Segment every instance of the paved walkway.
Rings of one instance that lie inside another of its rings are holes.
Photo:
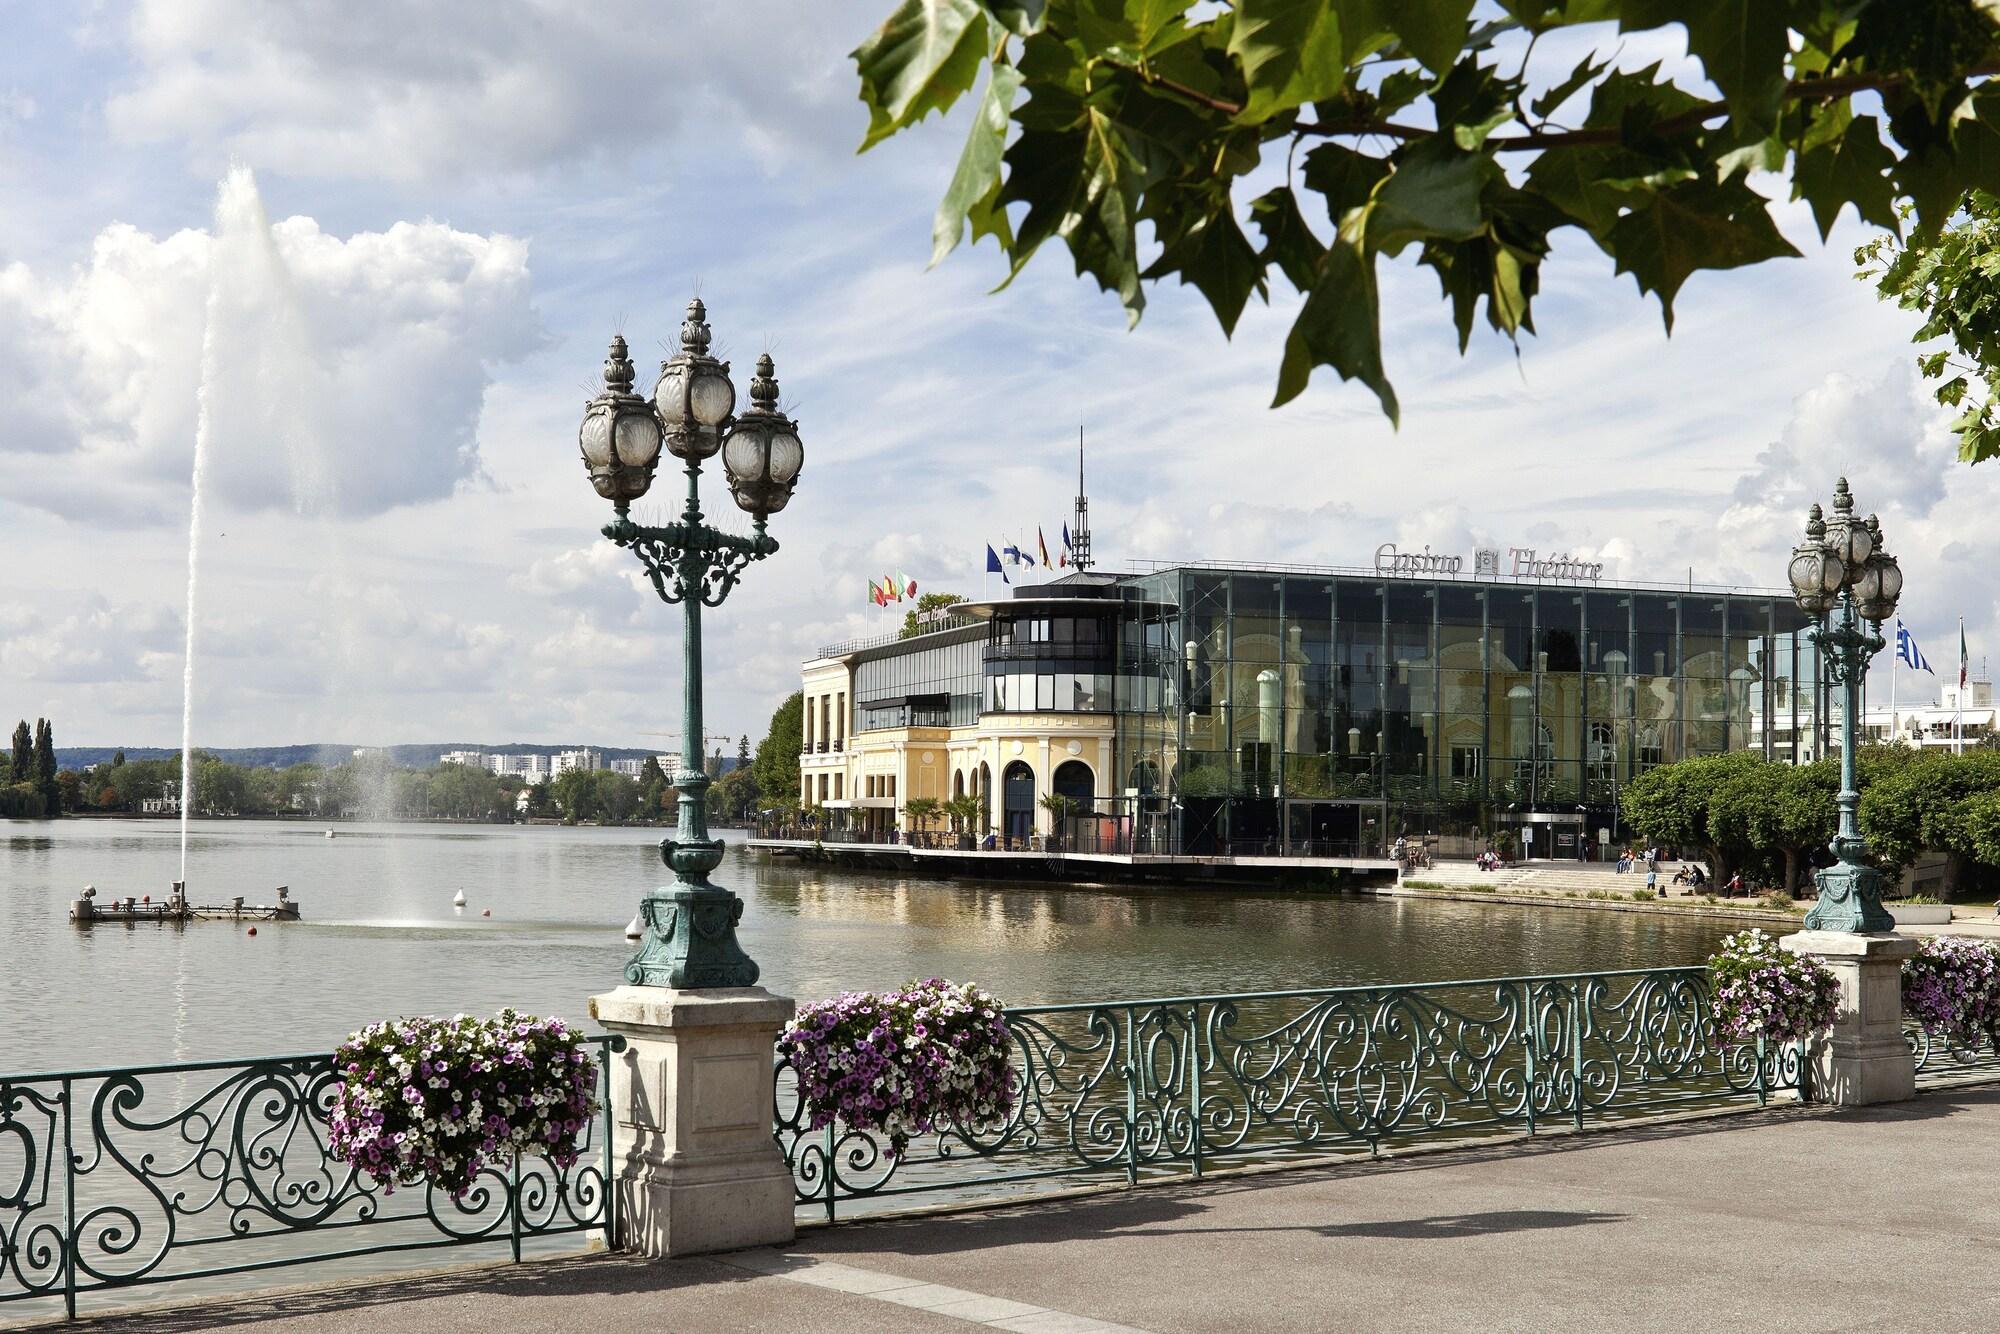
[[[336,1331],[668,1331],[691,1334],[1008,1330],[1023,1334],[1214,1331],[1648,1330],[1871,1331],[2000,1329],[2000,1087],[1932,1091],[1908,1105],[1844,1112],[1806,1107],[1508,1143],[1407,1159],[1120,1192],[992,1210],[811,1229],[792,1248],[650,1264],[616,1255],[535,1263],[101,1320],[97,1331],[239,1330],[251,1334]]]

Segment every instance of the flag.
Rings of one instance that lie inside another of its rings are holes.
[[[906,573],[899,571],[897,575],[897,581],[900,589],[910,597],[915,597],[918,591],[917,582],[909,578]]]
[[[1062,526],[1062,550],[1059,556],[1059,563],[1065,565],[1073,565],[1075,559],[1074,542],[1065,520]]]
[[[1896,623],[1896,659],[1915,669],[1935,674],[1934,670],[1922,654],[1913,637],[1898,617]]]
[[[1002,548],[1003,554],[1007,557],[1008,563],[1017,566],[1024,562],[1022,553],[1017,545],[1009,544]]]
[[[1052,567],[1054,562],[1050,559],[1043,532],[1038,525],[1037,532],[1037,539],[1041,557],[1042,565]]]
[[[1002,574],[1003,583],[1011,584],[999,555],[990,543],[986,547],[986,569],[988,573],[997,572]]]
[[[1969,683],[1969,658],[1964,631],[1963,618],[1960,617],[1960,651],[1958,684],[1961,692],[1965,690]],[[1961,694],[1961,705],[1963,699]]]
[[[880,591],[876,583],[871,578],[868,583],[868,596],[869,600],[879,606],[881,600],[880,595]]]
[[[1016,549],[1022,563],[1032,568],[1036,565],[1033,549],[1019,545]]]
[[[893,575],[885,575],[883,584],[890,600],[901,601],[903,597],[900,586]]]

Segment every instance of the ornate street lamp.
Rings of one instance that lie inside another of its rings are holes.
[[[1903,585],[1899,565],[1884,549],[1879,523],[1873,515],[1863,522],[1855,514],[1847,480],[1841,477],[1835,489],[1833,519],[1825,520],[1817,503],[1810,508],[1806,540],[1795,549],[1787,571],[1797,605],[1817,619],[1838,608],[1834,620],[1821,622],[1808,631],[1833,681],[1843,688],[1841,775],[1838,831],[1831,845],[1839,864],[1816,872],[1819,900],[1805,919],[1806,929],[1853,932],[1892,931],[1895,923],[1881,903],[1882,874],[1861,862],[1868,850],[1857,824],[1858,795],[1855,758],[1860,690],[1871,658],[1885,646],[1879,624],[1893,614]]]
[[[624,970],[628,983],[679,988],[753,986],[759,967],[739,948],[734,929],[744,910],[740,898],[707,880],[722,858],[723,844],[707,834],[702,743],[701,607],[721,605],[748,564],[776,553],[779,544],[766,534],[767,516],[785,508],[804,456],[796,425],[777,409],[778,389],[770,356],[760,357],[747,412],[733,417],[736,396],[727,364],[708,355],[711,335],[702,301],[689,302],[678,354],[663,363],[652,403],[632,392],[634,373],[623,337],[613,338],[604,368],[605,391],[589,403],[578,438],[586,467],[597,493],[613,502],[617,518],[601,530],[606,538],[636,554],[661,600],[684,608],[684,709],[680,771],[670,778],[680,795],[676,834],[661,843],[662,858],[675,874],[674,884],[650,891],[641,902],[641,945]],[[662,444],[686,465],[687,497],[679,521],[662,528],[633,524],[628,509],[650,487]],[[753,517],[750,537],[724,533],[704,523],[698,487],[703,461],[719,452],[736,504]]]

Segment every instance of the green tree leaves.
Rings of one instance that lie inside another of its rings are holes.
[[[1381,351],[1378,264],[1386,257],[1433,268],[1464,348],[1482,304],[1488,326],[1511,338],[1535,328],[1532,310],[1554,231],[1578,227],[1659,302],[1670,330],[1676,296],[1695,275],[1797,254],[1769,216],[1773,184],[1807,201],[1824,237],[1844,207],[1890,231],[1907,215],[1928,238],[1974,189],[2000,193],[2000,92],[1983,81],[2000,70],[2000,5],[1943,0],[1512,0],[1478,29],[1468,0],[905,0],[853,55],[871,122],[863,148],[950,106],[990,72],[934,223],[933,263],[971,234],[996,239],[1014,275],[1050,240],[1138,319],[1147,283],[1172,277],[1203,292],[1225,332],[1281,278],[1303,297],[1280,362],[1276,404],[1297,397],[1319,365],[1368,385],[1392,419],[1398,410]],[[1678,68],[1616,69],[1612,57],[1634,43],[1685,42],[1707,83]],[[1539,38],[1586,23],[1593,48],[1564,70],[1536,59]],[[1963,424],[1968,458],[1993,452],[2000,429],[1982,408]],[[1893,296],[1925,291],[1911,265]],[[1538,42],[1494,43],[1508,29],[1530,30]],[[1965,397],[1962,365],[1940,393]]]
[[[974,243],[983,235],[997,236],[1004,247],[1010,238],[1006,215],[998,206],[1002,152],[1014,100],[1022,78],[1011,65],[995,64],[954,175],[934,218],[932,266],[941,261],[962,239],[967,222],[971,223]]]
[[[1644,206],[1629,210],[1612,225],[1609,238],[1618,273],[1632,273],[1642,290],[1658,295],[1669,332],[1673,322],[1672,301],[1688,277],[1701,269],[1725,269],[1798,253],[1777,230],[1766,211],[1766,202],[1737,177],[1719,184],[1695,178],[1653,193]]]
[[[1947,345],[1916,358],[1920,374],[1939,383],[1934,395],[1941,405],[1962,410],[1953,428],[1959,439],[1961,461],[1974,464],[2000,455],[2000,197],[1977,190],[1966,197],[1957,218],[1940,232],[1915,231],[1906,243],[1885,236],[1857,249],[1858,278],[1875,281],[1881,296],[1926,317],[1912,341]],[[1973,391],[1975,380],[1985,392]]]
[[[862,150],[917,122],[932,111],[946,111],[973,83],[989,45],[987,9],[975,0],[906,0],[854,53],[871,119]]]

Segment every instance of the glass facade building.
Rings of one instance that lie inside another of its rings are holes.
[[[1822,678],[1801,611],[1780,591],[1619,587],[1588,583],[1194,566],[1131,575],[1077,575],[970,608],[986,621],[854,655],[853,730],[857,744],[882,727],[990,727],[1024,715],[1096,714],[1111,733],[1110,762],[1096,775],[1095,814],[1116,821],[1134,849],[1185,854],[1371,855],[1399,835],[1434,839],[1443,853],[1469,853],[1497,839],[1517,838],[1533,856],[1589,856],[1623,836],[1619,790],[1647,767],[1755,744],[1777,759],[1811,752]]]

